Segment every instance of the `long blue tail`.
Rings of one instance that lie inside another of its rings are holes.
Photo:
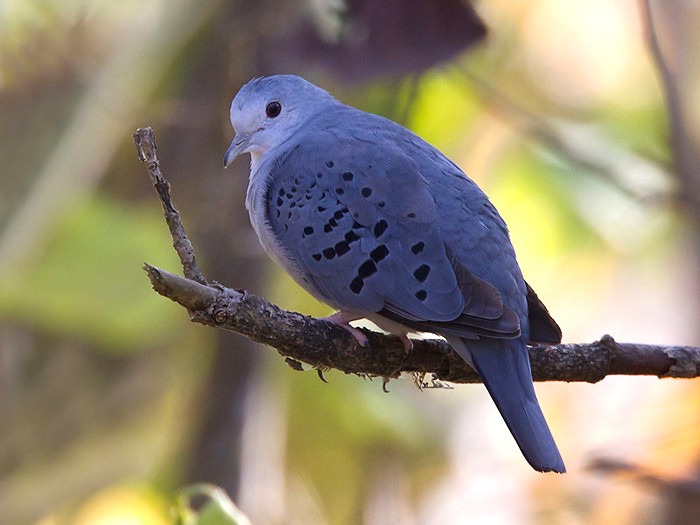
[[[477,371],[528,463],[537,471],[564,473],[566,470],[562,459],[537,400],[532,379],[528,353],[523,341],[519,339],[505,340],[483,339],[476,341],[466,341],[450,338],[449,341],[459,355]]]

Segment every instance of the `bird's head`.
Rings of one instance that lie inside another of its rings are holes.
[[[242,87],[233,100],[230,111],[230,119],[236,134],[224,157],[224,167],[228,166],[236,157],[243,153],[251,153],[254,159],[264,154],[287,140],[309,119],[335,100],[330,94],[300,77],[291,75],[277,75],[252,80]]]

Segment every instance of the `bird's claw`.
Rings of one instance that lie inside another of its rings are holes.
[[[404,349],[406,353],[410,353],[413,349],[413,342],[408,336],[406,333],[400,333],[399,337],[404,347]]]
[[[361,330],[350,325],[349,322],[362,318],[352,313],[342,310],[322,319],[323,320],[342,328],[350,333],[357,341],[362,348],[367,347],[368,343],[368,338]]]
[[[382,389],[384,393],[390,393],[388,389],[387,390],[387,386],[390,380],[390,377],[386,376],[383,376],[382,379]]]

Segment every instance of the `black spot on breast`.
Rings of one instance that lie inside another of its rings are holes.
[[[336,188],[335,190],[336,194],[341,195],[345,194],[344,193],[344,189],[342,188]]]
[[[314,232],[313,228],[310,226],[306,226],[303,230],[304,234],[308,235],[312,235]]]
[[[282,197],[278,197],[276,201],[277,206],[279,207],[283,205],[283,200],[280,198]]]
[[[370,252],[370,258],[376,262],[379,262],[385,258],[389,253],[387,246],[383,244],[378,246]]]
[[[413,212],[411,212],[407,214],[407,218],[411,219],[415,219],[416,218],[416,214]]]
[[[379,201],[377,204],[378,207],[380,208],[384,208],[386,204],[386,202],[384,201]]]
[[[424,264],[420,266],[414,271],[414,276],[420,283],[424,282],[427,278],[430,272],[430,268],[428,265]]]
[[[356,221],[353,221],[352,229],[361,229],[364,227]]]
[[[368,187],[364,187],[361,191],[361,195],[366,198],[370,197],[372,193],[372,189]]]
[[[333,168],[334,166],[334,162],[330,160],[326,162],[326,166],[329,168]]]
[[[322,254],[320,253],[314,253],[316,254],[312,254],[313,259],[317,261],[320,261],[322,258]]]
[[[346,241],[341,241],[337,243],[336,243],[334,247],[335,251],[339,257],[349,252],[350,251],[350,247],[348,242]]]
[[[318,206],[317,209],[318,212],[321,213],[325,212],[327,208],[326,208],[322,206]]]
[[[386,220],[382,219],[375,224],[373,231],[376,238],[380,237],[384,232],[385,232],[388,227],[388,224]]]
[[[338,220],[342,219],[344,212],[343,210],[339,210],[334,213],[334,219]]]
[[[334,228],[338,226],[338,224],[335,218],[333,217],[329,219],[328,223]]]
[[[346,172],[342,174],[342,178],[347,182],[349,182],[353,180],[354,176],[351,172]]]
[[[366,278],[377,272],[377,268],[375,262],[368,258],[358,269],[358,276],[362,278]]]
[[[411,250],[414,254],[418,254],[422,252],[424,249],[425,245],[423,241],[421,241],[411,246]]]
[[[420,291],[416,292],[415,296],[418,300],[423,301],[427,298],[427,291],[423,290],[418,290]]]
[[[352,281],[350,285],[350,288],[353,293],[358,294],[359,294],[364,286],[364,282],[362,278],[358,277],[355,277]]]
[[[332,227],[331,225],[327,223],[327,224],[324,225],[324,232],[327,233],[331,233],[333,228]]]
[[[333,259],[336,255],[334,248],[330,247],[332,248],[327,248],[322,251],[323,255],[326,259]]]
[[[283,196],[285,194],[285,190],[282,188],[280,188],[279,193],[278,191],[279,196]]]
[[[360,238],[354,231],[350,231],[345,234],[345,240],[349,243],[355,242],[356,241],[360,239]]]

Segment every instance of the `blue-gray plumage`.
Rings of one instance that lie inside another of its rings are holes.
[[[504,221],[485,195],[451,160],[413,133],[390,120],[341,104],[325,91],[296,76],[283,75],[251,80],[233,99],[230,115],[236,136],[225,156],[225,166],[241,153],[251,153],[251,175],[245,202],[254,228],[268,254],[311,294],[340,311],[328,319],[351,331],[363,345],[367,339],[347,323],[365,317],[400,337],[410,349],[407,332],[430,332],[445,336],[458,354],[478,372],[526,459],[537,471],[566,471],[535,395],[526,345],[526,341],[559,342],[562,334],[520,272]]]

